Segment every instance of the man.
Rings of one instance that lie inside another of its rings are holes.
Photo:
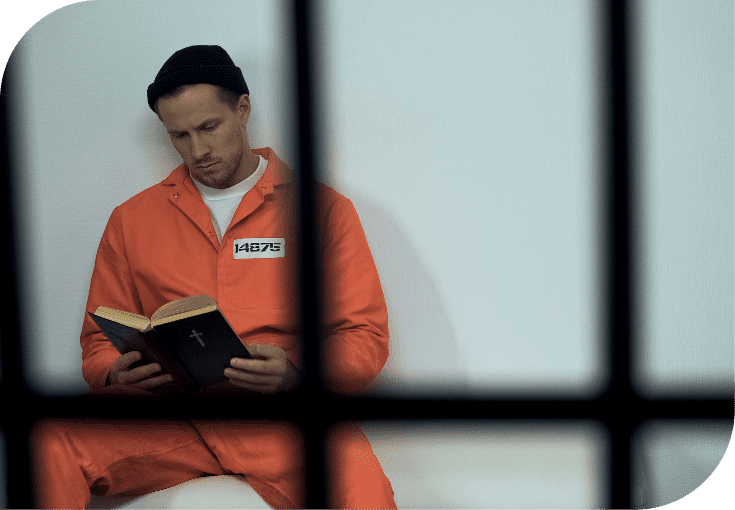
[[[290,390],[297,385],[301,360],[293,288],[296,251],[293,221],[294,186],[291,172],[271,149],[251,149],[246,131],[251,108],[248,89],[241,71],[219,46],[191,46],[178,51],[167,60],[148,89],[148,104],[159,117],[183,161],[164,181],[138,194],[113,211],[100,244],[90,285],[87,312],[103,305],[148,316],[165,303],[188,295],[207,294],[213,297],[254,359],[234,358],[224,372],[230,389],[266,394]],[[50,423],[36,430],[38,494],[43,507],[83,507],[89,503],[90,490],[102,495],[141,494],[168,487],[199,476],[228,473],[242,476],[272,507],[302,507],[304,493],[297,431],[284,424],[202,422],[194,421],[142,427],[123,423]],[[357,215],[349,200],[320,184],[318,230],[324,265],[325,357],[327,384],[335,391],[348,393],[363,390],[384,366],[388,351],[387,314],[378,276]],[[392,490],[365,436],[355,428],[347,428],[335,435],[331,453],[335,469],[335,507],[395,507]],[[119,354],[87,316],[81,332],[84,378],[94,390],[134,393],[158,391],[172,381],[157,363],[135,366],[141,353]],[[254,257],[233,249],[235,245],[252,247],[277,240],[285,249]],[[235,406],[243,394],[232,397]]]

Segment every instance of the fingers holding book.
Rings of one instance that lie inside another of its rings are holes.
[[[224,373],[231,384],[254,392],[269,394],[296,389],[300,379],[300,374],[281,348],[268,345],[250,344],[246,347],[254,359],[235,358],[231,359],[231,367],[225,369]]]
[[[109,384],[112,385],[120,384],[125,385],[133,385],[142,389],[149,389],[173,381],[173,377],[169,374],[160,374],[153,376],[162,370],[161,366],[157,363],[153,363],[131,368],[132,365],[143,357],[139,351],[132,351],[118,357],[113,363],[108,378]]]

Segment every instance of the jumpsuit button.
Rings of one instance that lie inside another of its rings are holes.
[[[210,231],[209,234],[210,236],[214,236],[215,234],[215,232],[214,231]]]
[[[174,193],[173,196],[174,198],[178,198],[179,194],[178,192]]]

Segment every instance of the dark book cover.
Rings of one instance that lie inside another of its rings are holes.
[[[194,390],[199,389],[199,385],[181,362],[161,345],[155,332],[151,330],[142,331],[100,316],[90,313],[91,317],[110,341],[121,354],[136,351],[140,351],[143,358],[129,367],[134,368],[151,363],[159,363],[164,371],[174,376],[176,385],[187,390]]]
[[[187,390],[196,390],[209,385],[226,381],[223,370],[229,366],[232,357],[250,358],[250,355],[219,310],[208,312],[157,325],[154,330],[140,331],[134,328],[91,313],[92,318],[102,331],[121,354],[133,351],[140,351],[143,358],[132,367],[155,362],[160,363],[164,371],[173,375],[178,386]]]
[[[155,331],[161,343],[168,351],[175,353],[201,387],[225,381],[224,369],[230,366],[230,361],[232,357],[251,358],[247,350],[219,310],[209,312],[175,320],[154,326]]]

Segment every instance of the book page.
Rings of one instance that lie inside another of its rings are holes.
[[[144,316],[129,312],[118,310],[103,306],[99,306],[95,312],[96,315],[121,324],[143,331],[147,329],[150,325],[150,320]]]
[[[207,295],[200,295],[179,299],[168,303],[157,310],[151,318],[151,326],[155,326],[163,323],[170,322],[186,317],[206,313],[217,309],[217,304],[213,298]]]

